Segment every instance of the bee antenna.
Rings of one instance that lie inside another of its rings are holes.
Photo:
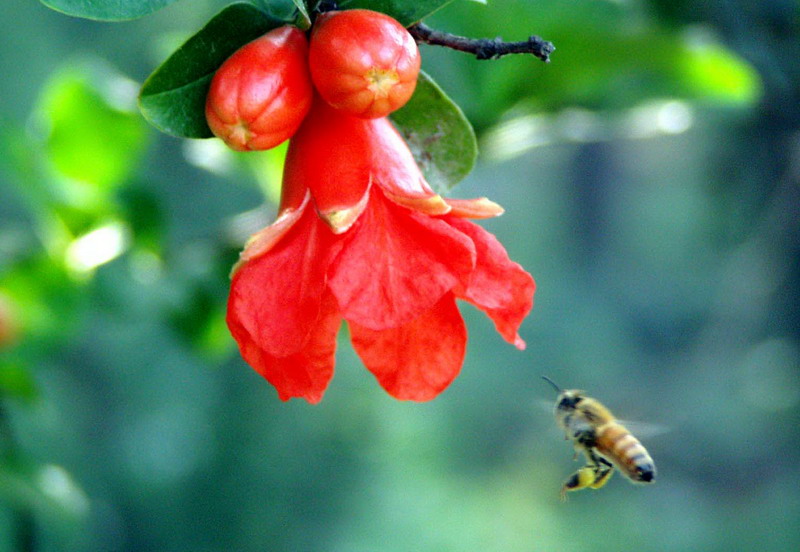
[[[552,381],[549,377],[542,375],[541,377],[555,388],[556,391],[560,393],[562,392],[562,390],[556,383]]]

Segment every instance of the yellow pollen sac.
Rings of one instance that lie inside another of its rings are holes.
[[[373,67],[366,72],[365,77],[368,82],[368,89],[377,97],[387,97],[392,87],[399,82],[399,77],[396,71],[392,70],[387,70]]]

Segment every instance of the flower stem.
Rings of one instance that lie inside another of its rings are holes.
[[[489,39],[473,39],[435,30],[421,23],[417,23],[408,28],[413,37],[420,43],[442,46],[464,52],[474,54],[478,60],[496,59],[502,56],[512,54],[531,54],[545,62],[550,62],[550,55],[556,49],[552,43],[534,35],[529,37],[527,41],[513,42],[504,42],[501,38]]]

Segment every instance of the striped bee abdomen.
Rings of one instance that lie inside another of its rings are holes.
[[[652,459],[642,444],[623,426],[617,422],[609,422],[597,428],[596,433],[596,442],[595,446],[598,452],[609,460],[629,478],[634,481],[650,483],[655,480],[655,467]]]

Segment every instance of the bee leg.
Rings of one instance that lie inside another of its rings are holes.
[[[599,468],[601,465],[610,466],[612,465],[609,462],[595,452],[592,448],[586,447],[584,451],[590,464]]]
[[[576,460],[579,452],[582,452],[585,456],[587,460],[587,467],[598,467],[603,464],[610,465],[606,460],[594,452],[594,450],[590,447],[584,446],[576,443],[575,448],[575,455],[573,459]]]
[[[595,453],[593,449],[586,449],[586,454],[590,463],[594,467],[595,475],[595,480],[589,485],[593,489],[598,489],[605,485],[613,473],[614,466],[604,458]]]
[[[595,480],[590,486],[593,489],[598,489],[604,486],[608,481],[613,474],[613,466],[604,461],[604,463],[596,467]]]
[[[591,487],[597,480],[597,466],[584,466],[571,475],[563,485],[561,491],[561,497],[562,501],[565,501],[567,492],[579,490],[587,487]]]
[[[577,460],[580,453],[583,453],[586,457],[590,464],[595,465],[597,464],[596,458],[589,447],[587,447],[581,443],[576,441],[574,444],[574,450],[573,461]]]

